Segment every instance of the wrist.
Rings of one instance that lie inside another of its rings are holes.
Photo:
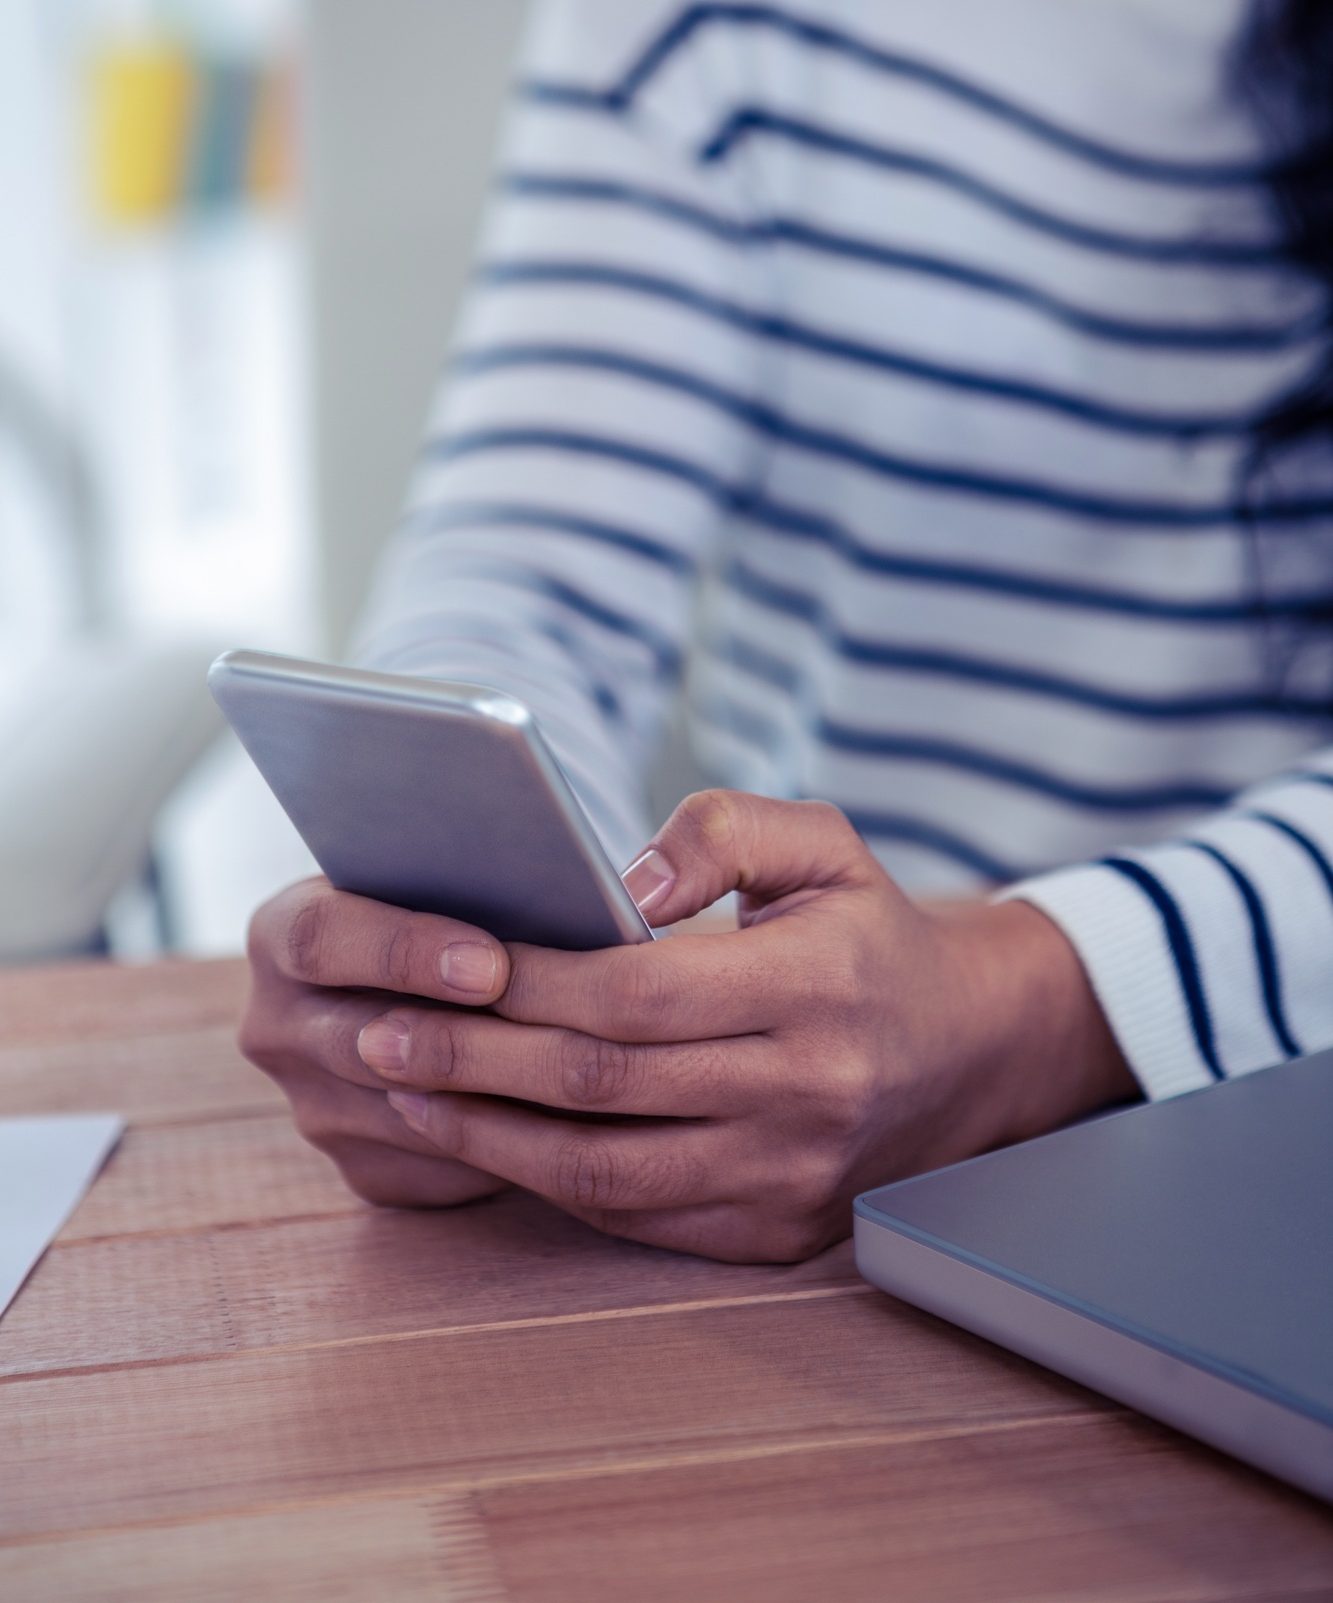
[[[1090,984],[1078,954],[1058,926],[1035,906],[1019,901],[939,909],[935,914],[950,930],[963,966],[967,1004],[962,1053],[997,1124],[989,1145],[1001,1145],[1035,1136],[1139,1094],[1139,1089]]]

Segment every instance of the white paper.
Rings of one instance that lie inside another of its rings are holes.
[[[80,1115],[28,1117],[0,1120],[0,1318],[53,1239],[78,1205],[122,1133],[123,1121],[114,1115]]]

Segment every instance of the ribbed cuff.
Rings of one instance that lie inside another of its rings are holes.
[[[1059,927],[1076,950],[1117,1041],[1146,1096],[1155,1101],[1213,1084],[1216,1077],[1200,1055],[1161,915],[1141,889],[1109,867],[1083,865],[1026,880],[1000,893],[995,900],[1022,900],[1040,909]]]

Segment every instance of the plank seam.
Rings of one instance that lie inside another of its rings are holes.
[[[799,1290],[751,1294],[550,1315],[362,1335],[307,1342],[272,1344],[229,1351],[186,1354],[0,1374],[0,1387],[29,1382],[220,1362],[228,1360],[287,1356],[378,1345],[390,1345],[430,1338],[438,1339],[619,1320],[828,1299],[833,1297],[881,1295],[875,1287],[858,1283]]]
[[[449,1497],[554,1483],[778,1459],[786,1456],[885,1446],[908,1446],[968,1437],[991,1436],[1043,1428],[1076,1427],[1127,1419],[1153,1425],[1131,1411],[1109,1403],[1097,1408],[1036,1414],[964,1424],[845,1432],[831,1436],[798,1438],[720,1448],[610,1459],[603,1455],[554,1466],[468,1474],[388,1487],[365,1486],[325,1496],[274,1500],[99,1526],[49,1528],[42,1531],[0,1537],[0,1550],[36,1545],[58,1539],[83,1540],[129,1531],[180,1528],[221,1520],[246,1518],[429,1496]]]

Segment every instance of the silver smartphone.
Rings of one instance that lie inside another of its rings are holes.
[[[336,887],[406,908],[448,915],[509,940],[574,950],[594,950],[653,938],[526,707],[508,695],[484,687],[337,667],[258,652],[232,650],[213,663],[208,682],[214,698],[325,874]]]

